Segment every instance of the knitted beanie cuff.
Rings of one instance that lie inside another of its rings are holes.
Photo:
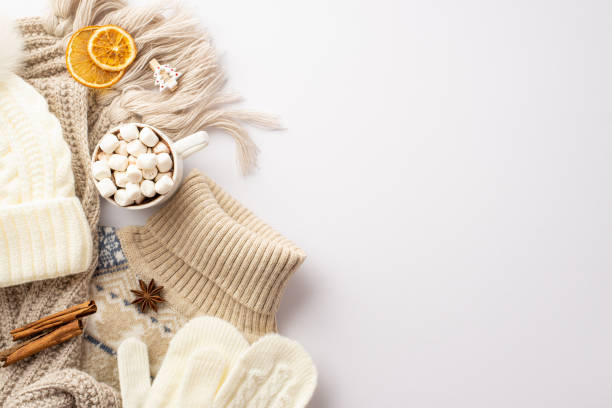
[[[33,202],[3,207],[0,213],[0,288],[28,282],[75,274],[86,270],[92,260],[92,239],[87,221],[80,202],[76,197],[67,197]]]
[[[150,218],[144,227],[130,227],[119,230],[118,234],[131,268],[139,275],[152,278],[165,287],[165,297],[176,310],[187,317],[203,314],[213,315],[232,322],[251,340],[265,333],[276,331],[275,313],[288,279],[305,258],[304,252],[287,239],[260,220],[208,178],[194,169],[185,180],[179,191],[169,204]]]

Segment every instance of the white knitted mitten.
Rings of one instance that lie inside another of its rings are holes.
[[[119,374],[123,407],[128,408],[140,408],[143,404],[150,391],[151,386],[150,381],[150,373],[147,346],[141,341],[135,338],[129,338],[122,342],[117,352]]]
[[[221,319],[212,317],[200,317],[190,320],[172,339],[157,376],[151,386],[146,345],[136,339],[131,338],[124,341],[118,351],[118,361],[121,392],[125,408],[141,408],[203,406],[211,406],[214,396],[230,366],[234,364],[241,352],[248,348],[249,344],[235,327]],[[187,398],[198,402],[186,402]]]
[[[214,400],[213,408],[298,408],[305,407],[313,394],[317,381],[317,373],[314,363],[306,351],[296,342],[275,334],[271,334],[263,337],[242,353],[237,363],[231,369]]]
[[[222,354],[217,351],[209,349],[203,349],[197,351],[191,358],[178,393],[178,407],[211,407],[213,403],[213,399],[218,388],[221,384],[228,368],[227,361]]]
[[[121,391],[125,408],[176,408],[180,407],[229,408],[302,408],[308,403],[316,386],[317,376],[316,368],[308,354],[298,343],[278,335],[266,335],[250,346],[234,326],[220,319],[212,317],[200,317],[192,320],[179,331],[173,339],[156,378],[150,387],[146,345],[135,339],[129,339],[123,342],[118,352]]]

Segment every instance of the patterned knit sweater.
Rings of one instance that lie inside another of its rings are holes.
[[[131,269],[118,237],[116,228],[100,226],[98,230],[99,242],[99,262],[91,283],[92,295],[98,307],[98,312],[90,317],[85,327],[85,338],[83,354],[83,369],[98,380],[119,389],[116,353],[118,347],[125,338],[132,336],[145,339],[152,339],[149,350],[152,374],[156,374],[170,341],[179,328],[187,321],[168,304],[160,305],[158,313],[142,313],[136,306],[131,304],[134,296],[129,290],[138,288],[138,279],[148,280],[145,276],[139,276]]]
[[[237,327],[250,342],[265,334],[277,331],[275,315],[286,283],[305,258],[305,253],[289,240],[262,221],[210,179],[194,169],[187,177],[169,204],[150,217],[145,225],[121,228],[103,227],[99,229],[100,250],[98,267],[92,281],[92,295],[98,306],[98,312],[89,318],[85,331],[86,339],[83,359],[83,370],[99,380],[118,387],[116,352],[122,341],[129,337],[139,338],[147,345],[151,374],[155,376],[164,358],[171,339],[188,320],[198,315],[211,315],[224,319]],[[161,294],[167,301],[160,304],[157,312],[147,310],[144,314],[130,302],[135,298],[129,289],[137,289],[139,278],[148,283],[151,279],[164,288]]]

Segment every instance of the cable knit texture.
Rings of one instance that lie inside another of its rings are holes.
[[[62,129],[57,118],[49,112],[47,102],[34,88],[16,75],[8,73],[0,81],[0,183],[0,287],[73,274],[85,270],[92,260],[92,240],[82,207],[75,194],[70,152],[62,136]]]
[[[317,370],[311,358],[299,343],[276,334],[271,334],[261,338],[240,355],[236,364],[231,365],[227,376],[217,392],[212,408],[242,408],[261,407],[284,408],[302,408],[306,406],[312,396],[317,384]]]
[[[87,222],[87,226],[94,248],[97,248],[97,237],[95,233],[99,216],[99,197],[89,171],[89,147],[87,142],[88,126],[88,90],[75,82],[66,71],[63,59],[63,47],[60,39],[47,32],[38,17],[19,20],[18,26],[24,38],[25,56],[17,73],[46,99],[49,110],[59,121],[64,141],[68,146],[76,196],[82,206]],[[89,280],[97,263],[97,252],[92,250],[91,265],[83,267],[82,272],[70,276],[27,283],[0,289],[0,324],[5,330],[0,331],[0,348],[4,349],[13,345],[9,330],[23,325],[86,300]],[[43,351],[23,361],[0,370],[0,406],[6,406],[28,386],[39,380],[49,373],[67,368],[78,367],[82,341],[80,336],[67,342]]]
[[[8,403],[7,408],[112,408],[120,406],[120,401],[118,396],[112,388],[105,384],[99,383],[90,376],[80,371],[73,369],[66,369],[49,374],[33,384],[24,388]]]

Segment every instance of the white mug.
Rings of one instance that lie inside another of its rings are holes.
[[[168,145],[173,162],[173,180],[174,184],[169,192],[163,195],[159,195],[152,200],[141,204],[135,204],[123,207],[130,210],[136,210],[148,208],[158,205],[167,200],[177,191],[180,186],[183,175],[183,159],[207,146],[209,142],[209,138],[207,132],[203,131],[199,131],[174,142],[156,127],[139,123],[126,123],[108,130],[108,133],[116,134],[122,125],[133,124],[140,128],[149,127]],[[99,144],[97,144],[93,152],[92,159],[92,166],[96,159],[97,155],[100,150]],[[111,197],[102,197],[114,205],[119,206]]]

